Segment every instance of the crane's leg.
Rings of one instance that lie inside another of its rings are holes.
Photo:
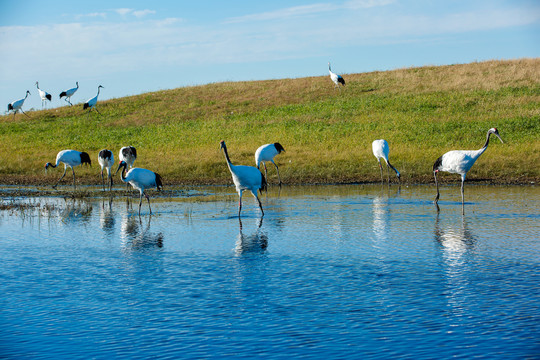
[[[100,116],[101,114],[98,110],[96,105],[95,104],[94,108],[98,113]]]
[[[139,210],[138,214],[139,212],[139,218],[141,213],[141,209],[142,201],[143,193],[141,190],[140,195],[140,201],[139,206]]]
[[[262,213],[262,216],[264,216],[264,213],[260,199],[258,197],[256,192],[252,192],[253,195],[256,199],[258,203],[260,209]]]
[[[75,175],[73,167],[71,167],[72,172],[73,176],[73,185],[74,189],[76,188],[75,181]]]
[[[113,177],[111,173],[110,168],[108,168],[108,176],[110,179],[110,183],[109,190],[112,191],[113,181]]]
[[[21,109],[20,109],[23,114],[28,117],[30,117]]]
[[[380,167],[381,179],[381,183],[383,183],[384,182],[383,177],[382,164],[381,166],[380,159],[378,159],[379,169]]]
[[[102,168],[101,173],[102,183],[103,191],[105,191],[105,184],[104,179],[103,170]]]
[[[60,178],[57,182],[53,187],[54,188],[56,188],[59,182],[63,179],[66,174],[67,168],[67,166],[65,166],[63,175]]]
[[[464,216],[464,185],[465,177],[466,176],[462,175],[461,191],[462,203],[462,213]]]
[[[438,204],[438,202],[440,195],[439,190],[438,183],[436,175],[436,171],[433,172],[435,180],[435,181],[437,192],[437,194],[435,200],[434,199],[435,204]]]
[[[265,170],[265,178],[268,179],[267,173],[267,169],[266,164],[264,161],[263,163]]]
[[[150,215],[152,215],[152,212],[149,199],[149,197],[146,193],[144,194],[147,200],[150,212]]]
[[[238,216],[240,217],[241,210],[242,206],[242,196],[243,190],[240,190],[239,193],[239,201]]]
[[[389,166],[387,162],[387,176],[388,184],[390,184],[389,170]]]
[[[279,169],[275,162],[272,159],[272,162],[276,168],[278,176],[279,185],[281,188],[282,183],[280,178]]]

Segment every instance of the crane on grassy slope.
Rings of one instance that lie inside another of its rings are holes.
[[[498,130],[495,127],[488,130],[485,144],[480,150],[455,150],[447,152],[437,159],[433,166],[433,171],[437,192],[435,200],[435,204],[437,204],[440,196],[437,178],[437,173],[440,171],[461,174],[461,187],[462,207],[462,211],[464,214],[464,180],[465,182],[467,172],[471,169],[475,162],[486,150],[489,144],[490,137],[491,133],[498,137],[502,144],[504,143],[499,134]]]
[[[27,90],[26,94],[24,98],[16,101],[11,102],[13,103],[8,104],[8,112],[11,111],[13,111],[13,116],[15,119],[15,114],[20,110],[24,115],[28,116],[22,109],[22,107],[28,95],[31,95],[31,93]]]
[[[86,102],[83,105],[83,110],[90,109],[88,113],[94,108],[99,114],[100,114],[96,106],[98,98],[100,91],[101,88],[105,88],[99,84],[98,89],[96,96],[90,99]]]
[[[103,172],[105,168],[107,173],[107,177],[110,183],[109,188],[110,192],[112,190],[113,182],[112,176],[111,169],[114,163],[114,156],[111,150],[104,149],[99,152],[98,157],[98,162],[101,167],[101,173],[103,190],[105,191],[105,185]]]
[[[64,100],[70,104],[70,106],[74,105],[70,102],[70,99],[75,93],[79,88],[79,85],[77,81],[76,83],[76,87],[74,88],[69,89],[60,93],[59,97],[60,97],[61,100],[63,96],[64,97],[66,98]]]
[[[91,165],[91,160],[88,153],[84,152],[80,152],[75,150],[61,150],[57,155],[55,164],[50,163],[46,163],[45,168],[46,172],[49,167],[56,168],[60,163],[64,163],[64,173],[53,187],[55,189],[59,182],[63,179],[66,174],[67,169],[68,165],[71,169],[73,174],[73,186],[75,189],[75,178],[74,167],[84,164],[88,164]]]
[[[52,96],[48,93],[47,92],[40,89],[39,86],[38,82],[37,80],[35,84],[38,90],[39,95],[42,101],[42,109],[44,104],[47,100],[49,101],[52,101]]]
[[[339,84],[341,84],[344,86],[345,86],[345,82],[344,78],[340,75],[336,74],[337,73],[332,72],[330,62],[328,62],[330,78],[334,82],[335,86],[336,87],[340,88]]]
[[[151,206],[150,205],[149,196],[145,193],[145,189],[155,187],[159,190],[163,189],[162,179],[160,175],[152,171],[146,169],[140,168],[131,168],[126,174],[127,164],[125,161],[121,161],[116,172],[117,173],[122,168],[121,178],[123,182],[130,184],[134,189],[139,190],[140,194],[139,212],[139,216],[140,216],[142,201],[143,194],[146,198],[149,206],[150,214],[152,214]]]
[[[258,191],[266,190],[267,184],[264,175],[256,168],[251,166],[237,165],[233,165],[230,160],[225,142],[222,140],[220,144],[221,149],[223,149],[227,164],[230,171],[237,191],[239,196],[239,205],[238,216],[240,216],[242,205],[242,195],[244,190],[250,190],[257,201],[263,217],[264,213],[261,202],[257,195]]]
[[[388,182],[390,184],[389,171],[389,167],[393,169],[396,173],[399,182],[400,180],[400,174],[398,170],[390,163],[389,158],[389,146],[386,140],[380,139],[373,141],[372,146],[372,150],[374,155],[377,159],[379,166],[381,174],[381,181],[384,182],[383,178],[383,174],[381,162],[382,157],[385,161],[387,166]]]
[[[273,159],[274,157],[282,152],[286,151],[280,143],[274,143],[272,144],[268,144],[260,146],[256,151],[255,156],[256,167],[260,170],[260,163],[264,164],[265,172],[265,176],[267,179],[267,168],[265,162],[268,161],[272,162],[276,168],[280,187],[282,183],[280,178],[278,166],[276,164]]]

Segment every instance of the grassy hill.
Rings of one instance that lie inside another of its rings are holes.
[[[505,143],[494,140],[469,173],[468,180],[501,183],[526,183],[540,180],[540,58],[508,61],[492,61],[458,65],[401,69],[392,71],[343,75],[348,85],[340,91],[336,90],[328,76],[264,81],[218,83],[150,93],[98,102],[101,116],[94,112],[88,118],[81,105],[28,112],[29,117],[19,114],[0,117],[0,184],[52,184],[61,174],[60,168],[44,174],[44,163],[54,160],[58,151],[69,148],[89,152],[94,164],[91,168],[76,168],[81,183],[100,183],[97,155],[102,148],[112,149],[117,158],[118,149],[126,144],[136,146],[139,157],[135,165],[160,172],[166,184],[229,184],[231,180],[218,141],[225,139],[233,164],[254,165],[254,151],[262,144],[279,141],[287,151],[276,158],[284,183],[341,183],[380,181],[380,175],[376,160],[371,153],[371,141],[384,137],[390,143],[390,159],[402,174],[402,181],[412,183],[432,182],[432,163],[445,152],[454,149],[477,149],[483,146],[488,128],[497,127]],[[277,182],[274,166],[269,169],[269,182]],[[458,181],[460,176],[448,175],[441,178]]]

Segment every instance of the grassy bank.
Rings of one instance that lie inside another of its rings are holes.
[[[335,90],[328,76],[264,81],[219,83],[150,93],[99,102],[100,116],[94,112],[87,118],[80,105],[40,111],[30,111],[27,115],[0,117],[0,182],[5,184],[52,183],[62,174],[60,168],[44,174],[44,163],[54,160],[58,151],[69,148],[89,152],[94,164],[91,168],[76,168],[81,183],[100,182],[97,154],[103,147],[113,150],[116,156],[120,146],[134,145],[140,155],[135,165],[155,170],[163,176],[165,184],[226,184],[232,182],[218,145],[221,139],[226,140],[232,161],[237,164],[254,165],[253,155],[258,145],[279,141],[287,151],[276,158],[284,183],[339,183],[379,181],[380,175],[376,161],[371,152],[371,141],[384,137],[390,144],[390,159],[402,174],[403,182],[432,182],[431,167],[437,157],[451,149],[477,149],[483,146],[488,128],[497,127],[505,143],[494,141],[469,173],[468,180],[501,183],[526,183],[540,180],[540,58],[509,61],[493,61],[460,65],[403,69],[392,71],[343,75],[348,85],[341,91]],[[277,182],[273,165],[270,169],[270,182]],[[449,175],[441,178],[458,181],[459,176]]]

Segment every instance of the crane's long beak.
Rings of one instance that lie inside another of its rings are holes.
[[[499,139],[501,142],[502,143],[504,143],[501,137],[497,134],[495,134]]]
[[[115,173],[115,175],[116,175],[122,166],[122,163],[120,163]]]

